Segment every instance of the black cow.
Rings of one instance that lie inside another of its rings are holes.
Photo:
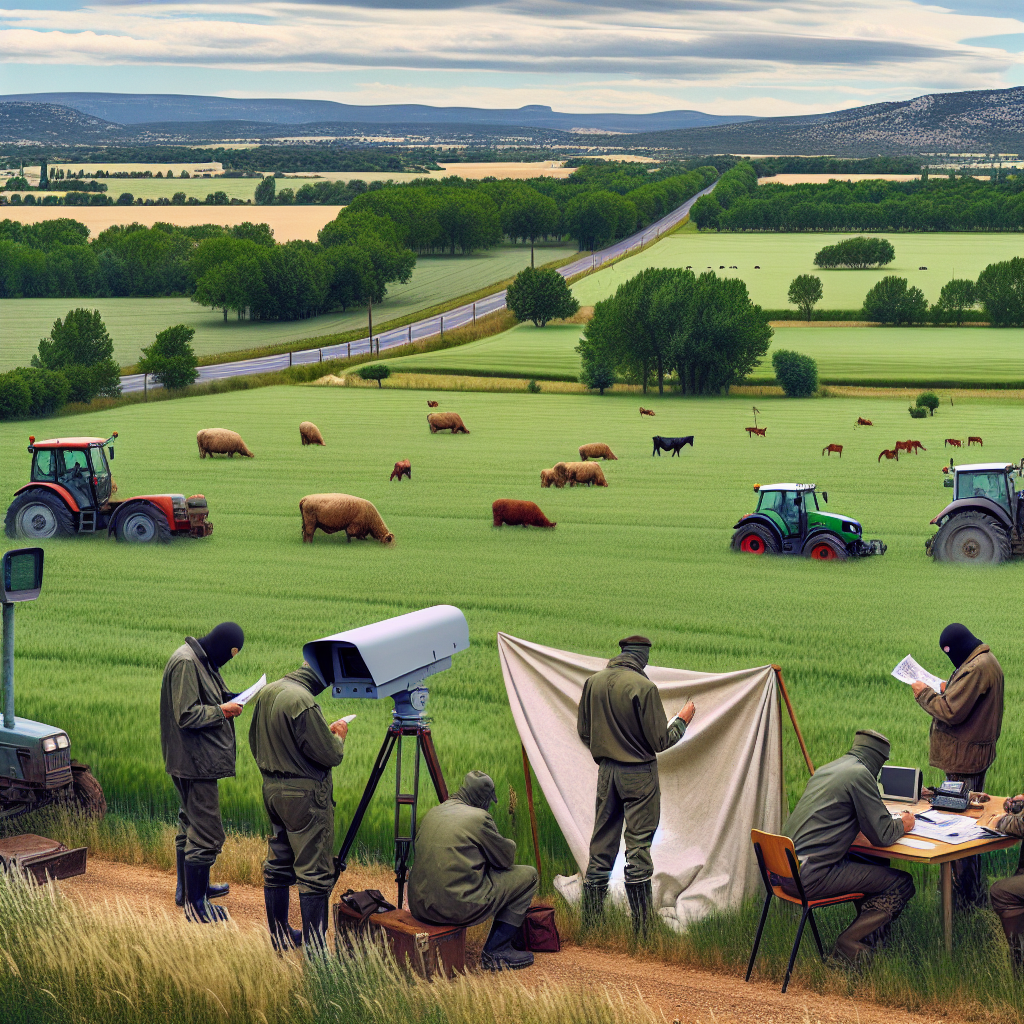
[[[678,455],[682,447],[688,444],[693,447],[694,438],[692,434],[691,436],[669,438],[658,436],[653,437],[653,447],[652,456],[656,454],[660,456],[662,450],[671,451],[673,456]]]

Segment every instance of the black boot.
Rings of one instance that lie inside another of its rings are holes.
[[[207,894],[209,886],[210,865],[195,864],[185,860],[184,867],[185,893],[186,897],[185,912],[187,919],[201,923],[211,923],[228,920],[228,914],[223,908],[215,906],[208,901]]]
[[[296,948],[302,945],[302,932],[290,927],[288,918],[289,914],[290,891],[289,887],[264,887],[265,904],[268,924],[274,949],[279,951],[283,949]]]
[[[862,911],[848,928],[838,936],[833,955],[851,966],[862,966],[870,960],[874,952],[872,945],[864,941],[877,931],[885,929],[893,919],[892,914],[885,910],[872,909]]]
[[[184,877],[185,853],[183,848],[176,848],[177,881],[175,895],[175,904],[180,907],[184,906],[185,900],[185,888]],[[230,890],[229,884],[210,884],[207,890],[207,899],[219,898],[227,895]]]
[[[326,950],[329,894],[309,893],[300,893],[300,907],[302,923],[301,941],[308,956],[326,955]]]
[[[601,885],[584,881],[582,889],[581,912],[582,924],[585,930],[592,928],[602,921],[604,913],[604,905],[608,891],[608,883]]]
[[[630,908],[634,933],[638,935],[646,933],[650,925],[653,905],[652,882],[648,880],[640,883],[625,883],[626,894]]]
[[[1019,979],[1024,971],[1024,915],[1018,914],[1000,915],[1001,922],[1009,947],[1012,967],[1015,976]]]
[[[498,971],[503,969],[516,970],[531,966],[534,962],[534,955],[530,951],[513,949],[512,940],[520,930],[520,926],[494,920],[490,933],[481,955],[481,967],[490,971]]]

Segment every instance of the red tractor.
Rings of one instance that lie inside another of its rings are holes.
[[[18,489],[5,517],[5,531],[9,538],[24,538],[36,541],[79,534],[93,534],[104,529],[119,541],[136,543],[167,542],[173,537],[207,537],[214,529],[207,519],[208,507],[204,495],[158,494],[111,501],[111,496],[117,489],[112,480],[107,456],[114,458],[113,440],[118,436],[116,432],[110,438],[82,437],[59,438],[41,441],[29,436],[28,452],[32,458],[30,482]]]

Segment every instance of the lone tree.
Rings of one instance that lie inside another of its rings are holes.
[[[530,320],[538,327],[544,327],[549,320],[573,317],[579,310],[579,303],[573,296],[566,281],[555,270],[537,270],[531,267],[520,272],[507,290],[506,301],[508,307],[520,322]]]
[[[792,351],[779,349],[773,353],[772,362],[777,380],[787,397],[809,397],[817,391],[818,383],[817,363],[812,357]]]
[[[602,358],[590,358],[583,352],[583,343],[575,349],[581,356],[581,372],[578,380],[589,390],[597,389],[602,396],[606,389],[611,389],[615,385],[616,379],[613,367]]]
[[[197,359],[191,343],[195,333],[193,328],[180,324],[157,333],[155,340],[149,347],[142,349],[142,358],[137,365],[140,372],[153,375],[154,379],[168,389],[180,389],[192,384],[198,378]]]
[[[814,256],[814,265],[820,268],[829,268],[842,267],[862,269],[872,266],[883,266],[894,261],[895,251],[891,243],[884,239],[858,236],[853,238],[846,239],[836,245],[826,246]]]
[[[115,398],[121,394],[119,365],[113,360],[113,344],[103,322],[99,311],[77,308],[69,311],[63,321],[58,318],[53,324],[49,337],[40,340],[37,354],[32,357],[31,365],[42,369],[62,371],[70,384],[69,401],[89,403],[98,395]]]
[[[919,395],[916,400],[916,406],[922,408],[929,410],[932,417],[936,409],[939,407],[940,401],[937,395],[931,392],[926,392]]]
[[[932,319],[937,323],[953,323],[959,326],[965,320],[967,311],[973,308],[977,301],[977,291],[974,281],[967,279],[953,279],[942,286],[939,300],[932,308]]]
[[[388,378],[391,374],[390,367],[384,364],[362,365],[357,371],[358,375],[364,380],[374,380],[378,383],[378,387],[382,389],[382,380]]]
[[[255,188],[254,201],[256,205],[270,205],[274,203],[276,186],[275,179],[271,176],[265,176]]]
[[[1016,257],[1008,261],[991,264],[982,271],[977,282],[977,296],[990,323],[997,327],[1024,326],[1024,258]]]
[[[788,301],[799,308],[808,322],[812,321],[814,307],[821,301],[823,294],[822,282],[819,277],[812,275],[799,275],[790,284],[788,295]]]
[[[869,290],[864,300],[863,315],[866,320],[897,325],[922,323],[928,318],[928,303],[922,291],[918,288],[909,286],[907,279],[893,276],[888,276],[883,278]]]

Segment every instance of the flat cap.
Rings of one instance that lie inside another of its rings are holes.
[[[641,646],[652,647],[651,640],[643,636],[637,635],[633,635],[622,639],[618,642],[621,649],[631,646]]]

